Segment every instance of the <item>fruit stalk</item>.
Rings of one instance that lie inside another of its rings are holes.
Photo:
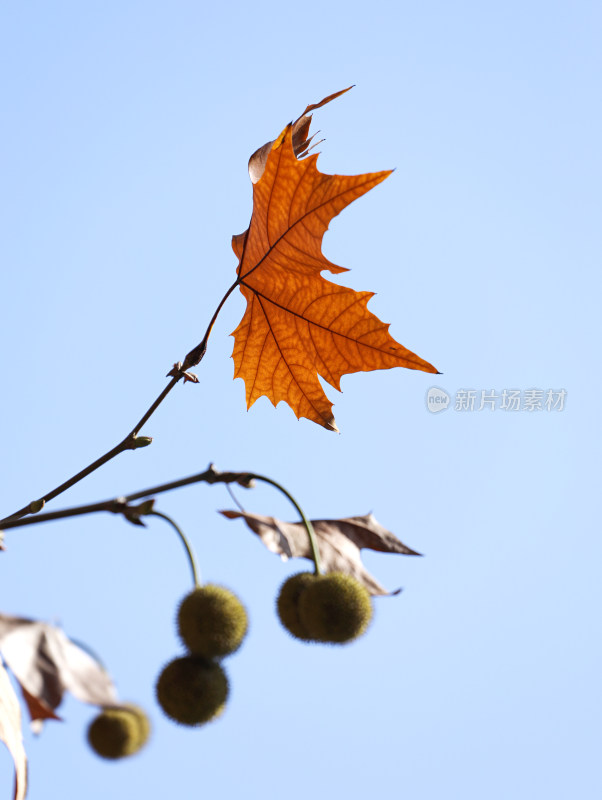
[[[185,548],[192,573],[194,588],[199,587],[201,584],[195,558],[191,546],[182,530],[179,527],[169,516],[161,512],[151,510],[148,515],[158,516],[166,521],[171,525],[178,535]]]
[[[292,495],[280,484],[268,477],[253,473],[248,473],[248,478],[259,480],[267,483],[273,486],[283,493],[296,509],[300,516],[308,534],[314,564],[315,572],[318,576],[322,574],[319,551],[317,540],[311,521],[306,516],[303,510]]]

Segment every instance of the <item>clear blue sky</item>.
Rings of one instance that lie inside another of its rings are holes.
[[[197,386],[178,386],[144,430],[155,442],[145,450],[123,455],[57,500],[53,508],[103,499],[202,470],[212,460],[225,469],[252,469],[282,481],[314,518],[373,513],[425,559],[368,554],[364,561],[386,587],[405,587],[400,597],[377,599],[375,624],[361,641],[345,649],[308,648],[286,637],[272,610],[278,585],[302,564],[283,564],[242,527],[215,514],[233,504],[223,487],[198,487],[163,496],[157,507],[176,518],[192,540],[206,578],[235,588],[250,610],[248,643],[228,663],[233,693],[223,719],[201,730],[180,729],[163,719],[153,699],[153,683],[162,664],[180,652],[172,626],[177,601],[188,590],[189,574],[179,543],[159,519],[143,532],[114,517],[85,518],[10,532],[0,561],[1,611],[51,620],[102,655],[124,699],[146,706],[155,725],[152,741],[141,756],[119,764],[102,763],[85,746],[84,731],[95,711],[70,699],[37,741],[27,734],[32,800],[193,797],[402,797],[411,800],[520,800],[600,797],[601,710],[599,465],[600,441],[601,86],[602,7],[596,2],[335,2],[312,6],[267,2],[214,6],[191,2],[32,2],[0,5],[1,146],[0,153],[1,364],[0,431],[3,512],[8,513],[56,485],[120,440],[166,383],[164,375],[198,340],[236,269],[229,238],[246,228],[252,206],[247,157],[309,104],[354,82],[357,88],[314,115],[325,138],[319,163],[324,172],[356,173],[397,167],[393,176],[334,220],[323,246],[328,258],[353,270],[340,281],[377,294],[370,305],[399,341],[439,368],[441,376],[398,370],[345,377],[334,410],[341,435],[332,434],[263,399],[246,413],[242,381],[232,381],[231,333],[244,309],[242,297],[231,298],[214,331]],[[567,390],[563,412],[454,411],[458,390]],[[285,503],[266,487],[242,497],[249,510],[293,518]],[[453,406],[438,414],[428,413],[424,396],[433,384],[449,392]],[[0,751],[0,792],[10,796],[13,768],[5,750]]]

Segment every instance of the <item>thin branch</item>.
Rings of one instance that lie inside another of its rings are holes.
[[[173,376],[171,381],[165,388],[128,435],[117,445],[69,479],[41,497],[0,521],[0,527],[6,527],[7,523],[17,520],[42,508],[46,503],[67,490],[121,453],[127,450],[135,450],[148,445],[153,441],[150,437],[137,437],[138,432],[141,428],[163,401],[178,382],[184,375],[182,370],[178,374]]]
[[[207,470],[192,476],[156,486],[121,497],[90,504],[72,507],[52,512],[42,513],[20,519],[9,519],[1,523],[2,530],[33,525],[65,518],[99,512],[122,513],[127,506],[133,501],[176,489],[196,483],[203,482],[211,484],[216,483],[237,483],[246,488],[252,488],[252,481],[248,473],[232,472],[219,472],[211,466]]]
[[[150,418],[170,392],[184,375],[183,368],[173,375],[170,382],[161,393],[141,418],[128,435],[124,441],[130,439],[135,439],[143,426]],[[174,371],[178,368],[174,366]]]
[[[204,482],[209,484],[222,483],[235,483],[245,488],[253,488],[255,479],[270,484],[284,494],[297,510],[308,533],[316,574],[321,575],[320,556],[316,536],[311,522],[293,496],[279,483],[265,476],[250,472],[220,472],[211,465],[204,472],[107,501],[59,510],[22,519],[5,521],[1,530],[19,527],[102,511],[114,513],[123,513],[126,518],[135,524],[145,524],[140,521],[140,515],[152,513],[152,500],[149,504],[150,510],[145,510],[144,503],[137,507],[128,505],[133,501],[196,483]]]
[[[33,501],[17,511],[0,520],[0,529],[15,526],[10,524],[30,514],[37,514],[44,506],[48,502],[64,492],[124,451],[137,449],[149,445],[153,439],[149,437],[139,437],[138,433],[154,413],[174,387],[182,378],[186,381],[198,383],[198,377],[186,371],[191,367],[200,363],[207,349],[207,343],[213,327],[224,304],[239,282],[238,278],[229,288],[222,298],[213,315],[202,340],[186,357],[184,363],[176,363],[167,375],[172,379],[129,433],[121,442],[82,470],[61,484],[38,499]]]

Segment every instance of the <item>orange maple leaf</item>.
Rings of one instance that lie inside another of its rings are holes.
[[[316,165],[318,155],[307,155],[311,140],[308,136],[311,117],[308,113],[342,94],[338,92],[307,108],[295,123],[289,124],[274,142],[268,142],[250,158],[249,171],[253,184],[253,213],[248,231],[233,237],[232,246],[239,260],[237,285],[247,301],[245,313],[234,333],[235,376],[245,379],[247,408],[264,394],[276,405],[283,399],[299,418],[305,417],[331,430],[337,430],[330,403],[319,382],[318,375],[339,391],[341,375],[401,366],[437,374],[433,366],[399,344],[388,333],[388,327],[366,308],[373,293],[356,291],[336,284],[320,276],[323,269],[338,274],[347,270],[328,261],[321,252],[322,238],[333,218],[352,202],[388,177],[391,170],[354,176],[328,175],[319,172]]]

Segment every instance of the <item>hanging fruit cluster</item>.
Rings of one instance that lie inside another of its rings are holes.
[[[172,660],[164,667],[157,681],[156,692],[158,702],[165,714],[173,720],[184,725],[195,726],[209,722],[221,714],[225,707],[229,691],[229,683],[225,671],[219,661],[239,648],[248,628],[248,617],[243,604],[233,593],[224,587],[210,584],[203,586],[198,586],[182,600],[178,610],[177,621],[178,633],[187,651],[187,655]]]

